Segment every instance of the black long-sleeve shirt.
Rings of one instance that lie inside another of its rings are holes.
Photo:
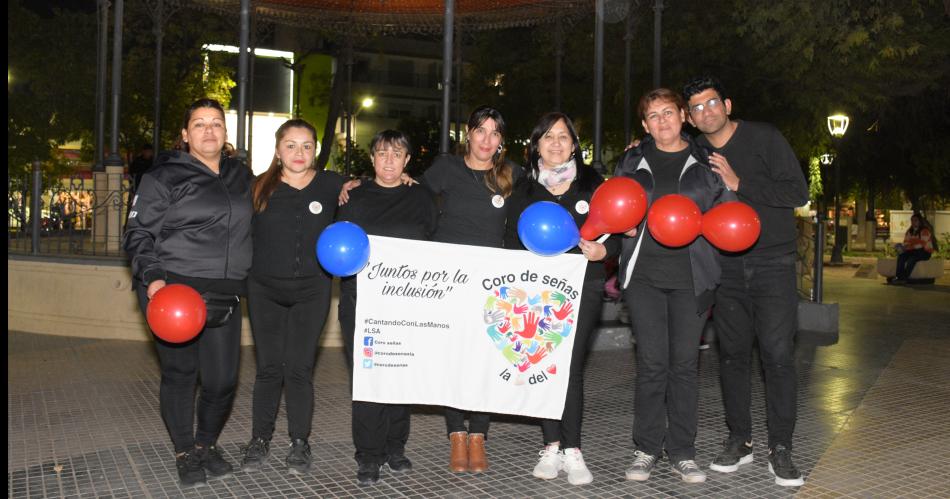
[[[316,242],[321,232],[333,222],[337,209],[337,200],[344,180],[338,173],[320,170],[307,186],[298,190],[281,181],[267,202],[266,209],[253,215],[253,237],[254,249],[251,273],[258,276],[285,278],[318,277],[331,278],[319,264],[316,257]]]
[[[363,181],[361,185],[349,192],[349,201],[338,209],[337,220],[356,223],[369,235],[373,235],[418,240],[428,240],[436,230],[437,210],[431,194],[426,188],[419,185],[408,186],[404,185],[389,188],[380,186],[373,181]],[[341,292],[346,295],[356,296],[356,276],[341,279]]]
[[[505,222],[508,211],[507,201],[498,193],[493,193],[485,184],[486,171],[474,170],[466,165],[463,156],[440,156],[423,175],[422,183],[436,195],[440,196],[440,209],[439,227],[433,237],[435,241],[459,244],[502,248],[505,229]],[[523,172],[520,166],[510,163],[512,170],[512,180],[516,182]]]
[[[796,251],[797,230],[792,209],[807,203],[809,195],[808,188],[800,164],[788,142],[774,126],[764,123],[737,120],[737,128],[727,143],[721,148],[714,148],[702,134],[696,142],[724,155],[740,180],[736,194],[740,200],[750,205],[758,213],[761,223],[761,234],[757,242],[746,254],[750,256],[770,256]]]

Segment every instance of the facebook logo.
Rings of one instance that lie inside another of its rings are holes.
[[[373,360],[371,359],[364,359],[363,362],[363,368],[367,369],[371,369],[373,366]]]
[[[372,347],[374,343],[374,338],[370,336],[366,336],[365,338],[364,336],[364,346]]]

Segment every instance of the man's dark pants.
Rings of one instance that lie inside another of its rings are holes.
[[[790,448],[797,414],[797,381],[794,360],[794,340],[797,329],[797,310],[798,298],[796,286],[795,252],[770,256],[735,256],[722,258],[722,282],[717,291],[714,319],[719,344],[721,381],[727,422],[731,438],[751,441],[752,431],[750,408],[751,400],[751,356],[754,339],[758,342],[765,379],[769,448],[782,444]]]

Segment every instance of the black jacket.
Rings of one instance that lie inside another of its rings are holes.
[[[169,151],[161,153],[156,164],[143,175],[142,182],[133,200],[124,237],[124,249],[131,260],[133,276],[146,285],[155,280],[167,280],[169,273],[196,278],[242,280],[248,275],[252,256],[251,227],[251,184],[253,176],[248,168],[235,159],[221,158],[220,175],[216,175],[200,161],[183,151]]]
[[[520,216],[527,207],[538,201],[549,201],[559,204],[571,214],[578,228],[582,227],[587,218],[590,200],[595,190],[604,180],[592,167],[577,166],[577,177],[566,192],[559,197],[553,195],[535,179],[527,174],[518,180],[508,201],[509,207],[505,238],[505,248],[525,249],[519,238],[517,227]],[[604,280],[606,273],[603,261],[588,261],[585,277],[585,281]],[[620,235],[615,235],[610,237],[603,243],[607,251],[605,260],[617,255],[620,249]],[[580,248],[575,246],[567,253],[581,253]]]
[[[682,138],[689,143],[690,155],[680,174],[678,192],[694,201],[703,213],[723,202],[736,200],[736,196],[725,187],[719,175],[711,171],[708,161],[709,151],[698,145],[688,134],[682,134]],[[694,292],[697,298],[697,312],[703,312],[713,304],[713,293],[720,280],[721,270],[719,262],[719,252],[701,236],[688,245]],[[638,147],[627,151],[620,159],[615,170],[615,175],[635,179],[647,192],[648,203],[652,205],[654,184],[652,171],[643,154],[644,148],[653,145],[653,138],[647,135]],[[623,247],[621,254],[618,281],[623,287],[627,286],[638,257],[643,234],[646,229],[646,216],[638,227],[637,235],[633,238],[625,237],[622,243]]]

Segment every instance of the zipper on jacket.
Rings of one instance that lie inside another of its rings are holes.
[[[223,178],[223,167],[222,170],[222,175],[218,175],[218,178],[221,184],[224,189],[226,198],[228,202],[227,229],[226,254],[225,258],[224,277],[226,280],[228,277],[229,259],[230,255],[231,237],[231,227],[230,223],[233,209],[229,191],[228,190],[227,185]]]

